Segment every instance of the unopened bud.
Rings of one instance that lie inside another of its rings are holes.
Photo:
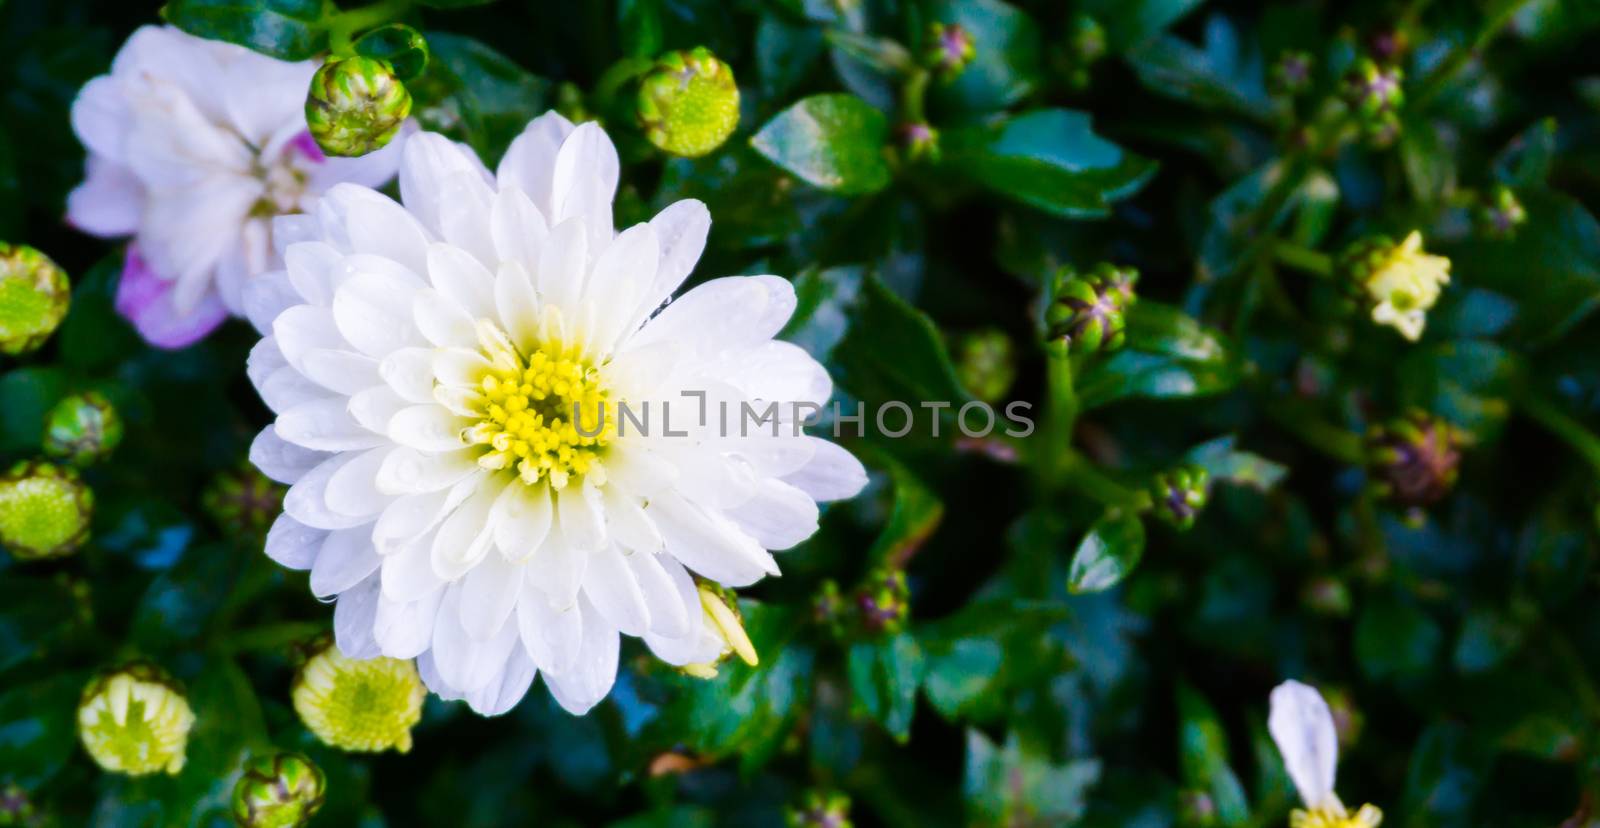
[[[939,132],[926,122],[901,123],[897,128],[897,136],[907,159],[914,163],[923,161],[936,162],[940,159]]]
[[[1464,440],[1461,431],[1452,425],[1423,411],[1414,410],[1389,423],[1374,427],[1368,437],[1368,467],[1376,494],[1402,506],[1420,508],[1434,504],[1445,497],[1453,487],[1457,478]]]
[[[80,740],[93,760],[104,770],[136,776],[160,773],[177,774],[185,764],[187,740],[194,721],[194,714],[180,686],[164,671],[149,662],[137,661],[100,674],[85,689],[79,705],[77,717]]]
[[[420,720],[426,690],[413,662],[384,656],[363,660],[349,659],[338,650],[330,636],[320,636],[304,648],[305,659],[296,674],[291,691],[292,704],[304,725],[326,745],[351,752],[377,752],[393,749],[405,754],[412,745],[411,728]]]
[[[1375,150],[1383,150],[1392,147],[1399,138],[1402,128],[1399,116],[1394,111],[1385,111],[1370,117],[1361,124],[1362,137],[1369,148]]]
[[[282,510],[282,501],[288,489],[268,478],[252,465],[247,462],[235,468],[218,473],[208,484],[201,495],[201,505],[206,513],[227,536],[247,539],[264,537]]]
[[[1302,595],[1302,604],[1312,612],[1323,616],[1342,617],[1348,615],[1352,602],[1350,590],[1343,581],[1331,576],[1321,576],[1313,579],[1305,585]]]
[[[648,140],[659,149],[673,155],[688,157],[704,156],[721,146],[734,131],[739,121],[739,93],[732,69],[703,46],[690,51],[672,52],[662,56],[641,82],[636,110]]]
[[[1180,530],[1190,529],[1208,501],[1210,480],[1208,471],[1202,467],[1194,465],[1184,465],[1157,475],[1151,485],[1151,495],[1154,514],[1162,521]]]
[[[976,54],[976,45],[970,33],[958,24],[935,22],[928,27],[922,58],[923,65],[935,73],[942,82],[949,83],[962,73]]]
[[[383,147],[393,139],[409,115],[412,104],[411,95],[386,61],[362,56],[329,59],[313,76],[305,106],[305,115],[309,130],[322,150],[330,156],[362,156]]]
[[[966,389],[979,399],[991,403],[1001,400],[1014,382],[1017,370],[1015,351],[1012,341],[1004,332],[997,329],[986,329],[967,333],[958,339],[956,345],[956,367],[958,377]]]
[[[1339,268],[1353,295],[1369,311],[1373,322],[1394,328],[1412,342],[1419,338],[1425,326],[1427,312],[1435,304],[1449,280],[1450,260],[1424,252],[1421,232],[1412,231],[1399,245],[1383,235],[1360,240],[1348,247],[1340,257]]]
[[[1477,213],[1478,224],[1484,234],[1497,239],[1508,239],[1514,236],[1518,228],[1526,222],[1527,215],[1524,207],[1510,188],[1501,186],[1495,188],[1489,196],[1487,202],[1479,206]]]
[[[1133,290],[1139,272],[1132,268],[1119,268],[1103,262],[1084,276],[1065,268],[1058,274],[1055,302],[1047,312],[1047,336],[1074,352],[1092,352],[1119,348],[1123,344],[1125,331],[1125,312],[1137,300]]]
[[[1178,793],[1178,824],[1184,828],[1208,828],[1217,824],[1218,818],[1217,808],[1210,795],[1206,791],[1197,789],[1185,789]]]
[[[107,398],[98,392],[90,391],[80,394],[69,395],[58,402],[48,414],[42,444],[46,454],[79,466],[84,466],[106,457],[113,452],[122,439],[123,427],[121,417]]]
[[[910,592],[905,574],[902,570],[893,568],[879,568],[870,573],[855,595],[855,604],[859,615],[861,628],[872,635],[892,635],[903,630],[910,615]]]
[[[70,302],[70,285],[65,272],[44,254],[30,246],[0,242],[0,355],[17,356],[40,348],[56,329],[66,315]]]
[[[232,792],[232,812],[235,823],[242,828],[298,828],[307,825],[323,804],[325,793],[325,778],[321,770],[306,757],[291,751],[254,756],[248,763]]]
[[[1402,86],[1403,72],[1397,65],[1381,65],[1369,57],[1361,57],[1355,62],[1344,76],[1344,96],[1346,101],[1355,112],[1365,118],[1371,118],[1383,113],[1398,110],[1405,100]]]
[[[1094,17],[1080,13],[1070,18],[1066,39],[1065,67],[1069,84],[1074,89],[1083,89],[1089,86],[1091,78],[1091,68],[1107,53],[1107,38],[1104,28]]]
[[[787,813],[787,825],[791,828],[852,828],[853,824],[850,818],[851,799],[843,793],[835,791],[812,790],[807,792],[800,806],[790,808]]]
[[[1279,55],[1270,72],[1269,83],[1271,90],[1277,94],[1289,96],[1299,95],[1310,88],[1314,63],[1313,57],[1305,51],[1288,50]]]
[[[93,493],[72,468],[41,461],[20,462],[0,477],[0,546],[19,560],[36,560],[66,556],[78,550],[88,539],[93,506]]]
[[[8,782],[0,785],[0,828],[8,828],[34,825],[36,810],[26,791],[15,783]]]
[[[743,625],[743,618],[738,606],[737,596],[730,590],[712,581],[700,580],[698,584],[698,592],[706,626],[721,642],[721,651],[715,659],[708,663],[692,664],[680,668],[686,673],[699,678],[711,678],[717,675],[717,665],[731,655],[735,654],[750,667],[760,664],[758,654]]]

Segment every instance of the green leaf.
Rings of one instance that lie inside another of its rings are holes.
[[[815,66],[823,50],[823,38],[819,28],[789,22],[779,15],[767,14],[762,17],[756,31],[756,55],[757,71],[763,94],[770,100],[776,100],[786,95],[799,85]]]
[[[1069,617],[1069,609],[1062,603],[1016,599],[999,599],[970,604],[955,615],[921,627],[916,635],[926,660],[923,689],[930,703],[946,718],[976,720],[991,718],[1003,712],[1011,682],[1030,677],[1035,669],[1048,673],[1055,668],[1046,660],[1021,657],[1046,628]]]
[[[1078,7],[1083,12],[1092,16],[1105,30],[1108,49],[1115,53],[1124,53],[1144,44],[1161,33],[1202,4],[1205,0],[1087,0]]]
[[[1230,764],[1226,734],[1215,711],[1206,699],[1186,683],[1180,683],[1176,689],[1179,720],[1179,757],[1183,780],[1186,787],[1205,791],[1216,810],[1220,825],[1230,826],[1247,824],[1251,816],[1243,787]]]
[[[0,377],[0,446],[0,452],[36,451],[41,443],[46,415],[56,402],[71,391],[71,384],[66,374],[58,368],[41,366],[15,369]]]
[[[1099,361],[1089,364],[1077,381],[1080,405],[1086,410],[1126,398],[1177,399],[1217,394],[1231,389],[1242,379],[1244,370],[1228,342],[1176,308],[1142,299],[1127,312],[1127,340],[1124,348]]]
[[[1092,132],[1089,114],[1072,110],[1048,109],[1026,112],[992,127],[978,126],[951,131],[946,139],[948,162],[980,184],[1000,194],[1063,218],[1088,218],[1108,216],[1110,204],[1137,191],[1156,172],[1156,163],[1127,152]]]
[[[1456,152],[1454,147],[1447,145],[1447,126],[1421,117],[1411,117],[1404,123],[1397,148],[1409,188],[1415,200],[1423,204],[1433,204],[1441,201],[1454,192],[1457,183]]]
[[[434,8],[445,9],[455,9],[486,5],[495,2],[495,0],[418,0],[422,5]]]
[[[1496,156],[1493,165],[1493,171],[1496,179],[1507,186],[1521,189],[1544,187],[1555,161],[1558,124],[1554,118],[1546,118],[1536,123],[1512,140],[1509,145]]]
[[[426,68],[429,58],[428,44],[420,32],[407,25],[396,23],[375,29],[361,36],[354,45],[357,53],[364,56],[388,62],[400,80],[409,81],[421,75]]]
[[[1530,191],[1521,197],[1528,214],[1527,221],[1510,240],[1474,239],[1449,251],[1454,276],[1463,283],[1491,289],[1519,302],[1514,330],[1522,339],[1539,344],[1561,337],[1600,306],[1600,224],[1582,204],[1567,195],[1548,191]]]
[[[75,283],[70,309],[55,338],[62,363],[80,371],[99,371],[117,363],[143,346],[135,330],[114,308],[114,300],[123,265],[123,251],[117,250],[99,261]]]
[[[530,73],[512,60],[473,38],[432,31],[425,36],[433,56],[424,75],[408,85],[416,101],[414,112],[425,127],[454,135],[467,141],[482,159],[497,159],[530,121],[547,110],[551,83]]]
[[[234,43],[282,60],[294,61],[305,60],[327,49],[328,38],[325,12],[328,5],[320,0],[170,0],[160,12],[167,21],[193,35]]]
[[[131,631],[133,638],[140,646],[156,651],[190,642],[202,636],[210,627],[210,621],[221,607],[247,561],[236,548],[219,544],[190,548],[177,565],[154,579],[140,600]]]
[[[859,642],[851,646],[848,656],[848,671],[855,704],[899,741],[904,742],[909,739],[917,691],[923,678],[924,658],[915,638],[907,631],[882,639]]]
[[[78,701],[87,678],[84,674],[68,673],[12,687],[0,694],[0,778],[31,789],[50,779],[70,758],[77,746],[76,714]]]
[[[875,462],[888,468],[894,487],[894,504],[888,521],[867,554],[867,560],[874,566],[902,567],[939,526],[944,514],[944,506],[935,493],[930,489],[907,468],[878,451]]]
[[[1067,577],[1069,591],[1076,594],[1104,591],[1117,585],[1137,566],[1143,554],[1145,542],[1144,526],[1138,515],[1113,509],[1108,511],[1092,525],[1074,553]]]
[[[848,94],[825,94],[804,98],[770,120],[751,139],[751,145],[764,157],[812,185],[842,195],[858,195],[876,192],[888,185],[891,175],[884,156],[889,124],[883,114],[859,98]]]
[[[1207,470],[1213,481],[1224,482],[1247,486],[1263,491],[1268,491],[1278,486],[1290,471],[1287,467],[1252,453],[1236,449],[1237,438],[1230,435],[1213,440],[1192,449],[1186,454],[1186,460]]]
[[[870,277],[864,281],[856,302],[848,308],[846,333],[833,350],[834,377],[839,386],[866,403],[869,418],[875,415],[877,403],[901,400],[914,408],[922,401],[950,402],[957,408],[971,399],[955,372],[943,339],[929,317],[887,289],[878,279]],[[899,420],[891,420],[890,427],[897,427]]]
[[[1264,85],[1264,67],[1259,53],[1246,47],[1233,24],[1221,16],[1214,16],[1206,22],[1203,45],[1198,48],[1175,36],[1163,36],[1132,52],[1128,58],[1143,85],[1152,92],[1182,101],[1204,110],[1227,112],[1248,117],[1263,123],[1271,123],[1272,104]]]
[[[1237,181],[1210,202],[1207,209],[1210,221],[1201,240],[1198,268],[1203,278],[1212,282],[1223,280],[1241,271],[1261,254],[1265,245],[1293,212],[1305,190],[1303,186],[1309,172],[1302,166],[1290,166],[1275,159]]]
[[[1419,679],[1431,670],[1441,648],[1442,633],[1437,623],[1418,607],[1389,598],[1383,598],[1370,602],[1363,610],[1355,629],[1355,655],[1363,673],[1373,680],[1392,679],[1396,680]]]
[[[26,669],[50,656],[57,646],[81,625],[82,600],[62,581],[21,575],[9,570],[0,579],[0,677],[13,668]]]
[[[1094,759],[1077,759],[1058,764],[1024,747],[1016,732],[1010,733],[1003,748],[998,748],[978,730],[968,730],[963,788],[967,807],[967,824],[987,828],[1032,825],[1071,825],[1082,819],[1087,808],[1088,794],[1101,777],[1101,763]]]
[[[617,6],[618,26],[623,53],[629,57],[655,58],[664,48],[662,0],[620,0]]]
[[[1036,89],[1044,77],[1043,52],[1039,25],[1026,13],[1009,4],[995,0],[936,0],[928,11],[928,20],[959,24],[972,38],[975,48],[973,60],[949,84],[935,86],[930,97],[934,108],[959,116],[1003,110],[1021,101]]]
[[[1480,340],[1460,340],[1443,342],[1410,351],[1400,363],[1397,374],[1403,402],[1442,417],[1469,432],[1479,441],[1486,441],[1498,434],[1510,413],[1510,395],[1521,370],[1521,361],[1517,355],[1494,343]]]
[[[1462,725],[1444,722],[1428,728],[1416,742],[1407,773],[1405,795],[1400,808],[1394,808],[1403,825],[1447,825],[1468,824],[1480,788],[1487,780],[1493,755],[1484,745],[1478,744]]]

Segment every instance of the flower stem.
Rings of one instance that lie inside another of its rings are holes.
[[[1483,50],[1489,43],[1530,0],[1501,0],[1497,8],[1492,11],[1488,20],[1470,45],[1456,49],[1430,74],[1425,78],[1411,105],[1419,109],[1425,106],[1440,94],[1451,79],[1463,69],[1471,59]]]
[[[1141,511],[1150,507],[1151,503],[1148,492],[1126,486],[1106,474],[1080,455],[1073,453],[1070,457],[1065,473],[1065,480],[1068,486],[1108,506],[1119,507],[1135,511]]]
[[[592,97],[594,102],[595,112],[608,113],[612,111],[614,102],[626,85],[648,72],[655,64],[655,59],[636,56],[623,58],[612,64],[596,81]]]
[[[1072,450],[1071,445],[1078,408],[1074,377],[1076,364],[1066,347],[1047,346],[1047,405],[1042,432],[1039,436],[1041,447],[1036,455],[1039,477],[1050,486],[1059,480]]]
[[[1359,435],[1329,423],[1316,416],[1310,416],[1298,406],[1276,404],[1269,407],[1268,412],[1275,423],[1296,436],[1308,445],[1335,460],[1351,465],[1362,465],[1366,459],[1363,441]]]
[[[1540,394],[1527,394],[1519,403],[1522,411],[1575,450],[1598,471],[1600,471],[1600,438],[1552,401]]]
[[[1275,258],[1283,263],[1324,278],[1331,278],[1334,274],[1334,264],[1332,256],[1291,242],[1276,241],[1272,251]]]
[[[925,105],[926,93],[933,74],[925,68],[917,67],[909,73],[902,88],[901,103],[903,118],[906,123],[916,124],[926,122]]]
[[[334,13],[330,18],[327,26],[331,53],[340,56],[354,55],[353,40],[354,34],[382,25],[403,16],[409,8],[412,0],[380,0],[369,5]]]

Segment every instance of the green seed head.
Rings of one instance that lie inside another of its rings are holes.
[[[43,253],[26,245],[16,245],[0,242],[0,355],[17,356],[40,348],[66,315],[70,302],[70,286],[66,273]]]
[[[325,777],[321,770],[306,757],[290,751],[252,757],[232,793],[232,813],[236,824],[242,828],[297,828],[307,825],[323,804],[325,793]]]
[[[46,454],[78,466],[86,466],[111,454],[123,437],[123,426],[119,413],[101,393],[91,391],[65,397],[48,413],[42,447]]]
[[[104,770],[136,776],[158,773],[178,774],[185,764],[187,739],[195,717],[179,685],[160,668],[147,662],[137,661],[102,673],[85,688],[78,710],[78,728],[80,740],[93,760]]]
[[[71,468],[42,461],[18,463],[0,478],[0,546],[20,560],[35,560],[67,556],[80,548],[88,538],[93,505],[93,493]]]
[[[409,92],[386,61],[360,56],[329,59],[313,76],[305,106],[305,114],[310,132],[324,152],[333,156],[360,156],[384,147],[394,137],[410,113],[412,100]]]
[[[1139,274],[1136,269],[1101,263],[1087,274],[1080,275],[1069,268],[1063,268],[1057,275],[1056,300],[1046,313],[1047,337],[1074,352],[1091,352],[1121,348],[1125,337],[1125,312],[1136,300],[1134,289]]]
[[[268,478],[247,462],[237,467],[217,474],[206,487],[202,494],[201,503],[205,512],[225,534],[247,540],[264,538],[281,511],[286,488]]]
[[[739,121],[739,93],[732,70],[703,46],[687,52],[672,52],[663,56],[641,82],[637,104],[638,116],[649,141],[664,152],[683,157],[701,157],[720,147],[734,131]]]
[[[980,400],[993,403],[1001,400],[1010,388],[1016,376],[1016,359],[1013,344],[1003,331],[996,329],[970,332],[959,339],[956,347],[957,373],[964,387]]]

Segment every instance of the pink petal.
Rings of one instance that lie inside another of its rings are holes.
[[[174,282],[161,278],[151,270],[140,255],[136,246],[131,243],[126,250],[125,264],[114,301],[117,312],[130,321],[142,337],[151,345],[165,349],[183,348],[203,338],[222,323],[228,316],[227,310],[215,289],[210,289],[189,313],[180,315],[173,304]]]

